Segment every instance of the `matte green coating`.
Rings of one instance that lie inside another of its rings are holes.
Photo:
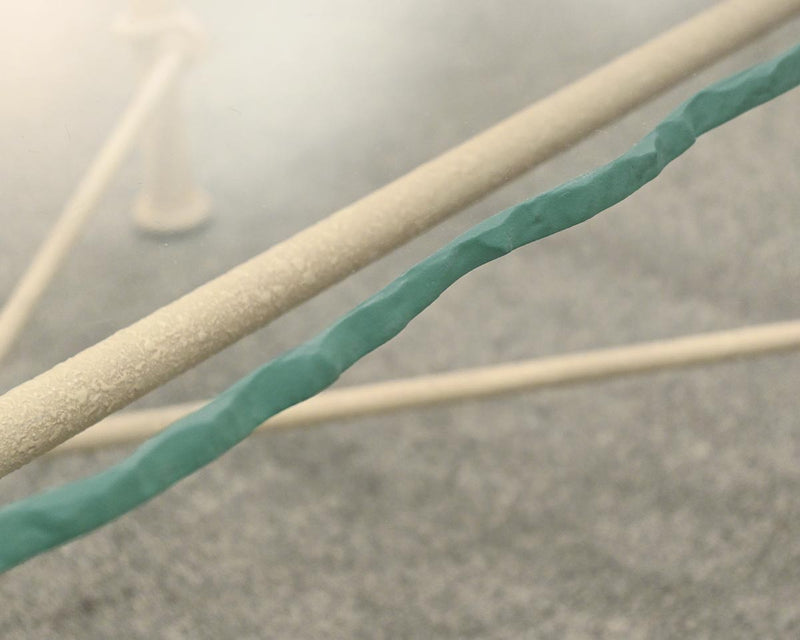
[[[248,436],[264,420],[328,387],[352,364],[396,335],[447,288],[466,273],[517,248],[584,221],[624,199],[658,175],[666,165],[688,149],[700,135],[800,84],[800,45],[777,57],[706,88],[682,104],[633,148],[609,164],[489,218],[424,260],[310,341],[282,355],[242,379],[202,409],[182,419],[140,446],[129,458],[103,472],[11,504],[0,509],[0,571],[6,570],[41,552],[82,535],[126,513],[213,460]]]

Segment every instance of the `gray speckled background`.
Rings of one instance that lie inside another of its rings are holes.
[[[800,638],[800,360],[788,355],[523,395],[255,437],[147,505],[101,530],[0,575],[0,637],[8,640],[50,638]],[[128,163],[0,371],[0,390],[10,388],[708,5],[709,1],[380,0],[224,3],[200,0],[191,3],[216,41],[187,82],[188,119],[198,176],[215,198],[215,223],[199,233],[164,241],[138,235],[128,217],[140,174],[135,160]],[[393,342],[361,361],[342,380],[342,385],[798,317],[800,148],[797,91],[712,132],[652,184],[589,223],[532,245],[463,279]],[[122,3],[29,1],[0,6],[0,296],[7,295],[131,92],[134,68],[129,50],[107,29]],[[207,397],[278,353],[299,343],[477,220],[615,157],[692,91],[796,43],[797,20],[662,97],[139,402],[147,407]],[[3,502],[101,469],[131,450],[121,447],[40,460],[0,481]]]

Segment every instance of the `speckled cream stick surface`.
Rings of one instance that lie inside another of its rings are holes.
[[[800,0],[728,0],[621,57],[381,189],[316,224],[0,397],[0,475],[5,475],[267,323],[598,128],[798,12]]]

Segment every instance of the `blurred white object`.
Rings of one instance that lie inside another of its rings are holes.
[[[150,121],[142,139],[143,173],[142,189],[134,205],[134,218],[137,226],[146,231],[156,233],[174,233],[190,230],[203,224],[209,218],[210,200],[207,194],[197,186],[192,175],[185,129],[182,122],[181,93],[180,82],[175,82],[165,95]],[[190,61],[205,50],[206,40],[205,33],[194,16],[181,7],[177,0],[131,0],[128,13],[115,24],[116,31],[131,40],[140,59],[143,77],[160,56],[170,51],[182,50]]]

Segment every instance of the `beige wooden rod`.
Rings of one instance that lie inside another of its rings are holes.
[[[33,308],[50,282],[110,183],[120,165],[135,144],[144,126],[174,82],[181,68],[183,57],[182,52],[168,53],[160,58],[145,78],[136,94],[74,192],[45,241],[40,247],[32,262],[12,292],[0,314],[0,361],[4,357],[16,337],[24,326]]]
[[[727,0],[661,35],[377,191],[316,224],[0,397],[0,476],[7,474],[277,317],[597,129],[798,12],[800,0]]]
[[[386,413],[394,411],[589,381],[754,356],[800,348],[800,320],[697,335],[498,365],[327,391],[281,413],[262,424],[261,430],[309,426],[323,422]],[[57,447],[54,453],[141,440],[153,435],[174,421],[203,406],[205,401],[118,414],[109,417]]]

